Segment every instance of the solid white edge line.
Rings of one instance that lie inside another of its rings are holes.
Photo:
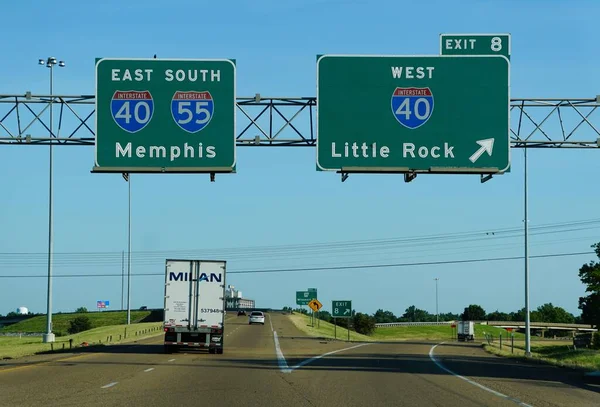
[[[106,385],[101,387],[102,388],[104,389],[107,388],[111,387],[117,384],[119,382],[114,382],[110,383]]]
[[[307,359],[301,362],[295,366],[291,368],[289,367],[281,349],[280,346],[277,333],[274,329],[272,323],[271,317],[269,316],[270,325],[272,330],[274,339],[275,347],[276,352],[280,369],[284,373],[290,373],[295,370],[301,367],[314,361],[329,355],[345,351],[372,344],[373,343],[364,343],[341,349],[333,351],[328,352],[318,356]]]
[[[468,378],[455,373],[444,366],[435,358],[434,354],[434,350],[437,346],[446,343],[442,342],[435,345],[430,349],[429,354],[430,359],[441,369],[454,376],[466,381],[471,384],[495,395],[513,402],[520,406],[529,407],[534,407],[517,399],[496,391],[478,383]]]
[[[274,339],[275,349],[280,369],[283,373],[291,373],[292,370],[290,369],[280,348],[280,345],[278,339],[277,333],[273,328],[272,321],[270,315],[269,316],[269,320]]]
[[[290,369],[284,356],[280,348],[280,345],[278,339],[277,332],[273,331],[276,352],[280,369],[283,373],[291,373],[293,369]]]
[[[370,343],[363,343],[357,345],[337,350],[328,352],[318,356],[308,359],[305,360],[301,362],[297,365],[291,368],[291,370],[294,370],[319,359],[326,356],[344,351],[349,350],[368,345],[372,344]]]
[[[153,368],[147,368],[149,369],[145,369],[144,372],[149,372],[155,369]]]

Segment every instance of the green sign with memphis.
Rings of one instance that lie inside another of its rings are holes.
[[[317,60],[317,165],[320,170],[365,173],[388,172],[407,173],[412,172],[435,173],[504,173],[510,166],[509,129],[509,59],[500,55],[477,56],[396,56],[324,55]]]
[[[332,317],[337,318],[352,318],[352,308],[351,301],[335,301],[335,299],[332,303]]]
[[[440,54],[445,55],[502,55],[510,59],[511,49],[511,38],[510,34],[440,34]]]
[[[160,59],[135,59],[101,58],[96,61],[96,151],[94,172],[195,172],[210,173],[234,171],[236,159],[235,139],[236,95],[236,67],[232,60]]]

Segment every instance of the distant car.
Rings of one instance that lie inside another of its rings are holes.
[[[245,316],[246,314],[247,313],[243,310],[238,310],[238,311],[237,315],[240,316]]]
[[[142,306],[141,305],[140,310],[147,310],[148,309],[147,306]]]
[[[264,325],[265,323],[265,317],[262,311],[254,311],[250,313],[249,319],[249,323],[250,325],[256,323]]]

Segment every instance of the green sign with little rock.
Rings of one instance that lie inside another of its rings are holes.
[[[374,173],[380,172],[469,173],[504,173],[510,166],[509,131],[509,59],[500,55],[474,56],[405,56],[325,55],[318,58],[317,65],[317,167],[321,170]]]
[[[96,115],[95,172],[234,172],[236,160],[235,148],[236,82],[236,68],[233,60],[187,59],[137,59],[99,58],[96,63]]]

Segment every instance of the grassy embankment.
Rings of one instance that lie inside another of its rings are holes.
[[[296,327],[301,331],[311,336],[326,338],[334,338],[334,334],[338,339],[347,340],[348,336],[348,330],[339,326],[335,327],[333,324],[323,321],[315,321],[314,327],[312,327],[310,316],[296,313],[289,315],[289,317]],[[351,331],[350,332],[350,341],[372,341],[370,337]]]
[[[4,358],[13,358],[47,352],[52,350],[59,351],[63,349],[68,350],[70,345],[70,339],[73,339],[73,347],[77,347],[86,342],[90,345],[98,345],[126,343],[162,334],[162,322],[140,322],[150,318],[150,311],[131,311],[131,325],[126,325],[126,312],[104,312],[73,314],[59,314],[53,315],[54,332],[67,332],[69,321],[79,316],[84,315],[91,319],[92,329],[72,335],[57,336],[54,344],[43,343],[40,336],[0,336],[0,360]],[[45,332],[46,324],[46,316],[39,316],[2,328],[0,332]],[[227,314],[226,319],[233,318],[234,314]]]
[[[93,329],[105,326],[126,324],[127,320],[127,314],[125,310],[121,312],[94,312],[80,313],[58,314],[53,314],[52,319],[52,331],[57,335],[67,335],[70,321],[79,316],[85,316],[89,318]],[[46,316],[42,315],[27,319],[18,323],[7,326],[0,329],[0,333],[17,332],[28,332],[41,333],[46,332]],[[131,323],[140,323],[145,319],[149,317],[151,313],[150,311],[131,311]]]
[[[532,337],[531,352],[531,359],[537,361],[550,364],[557,366],[588,370],[600,370],[600,351],[587,349],[575,349],[572,344],[572,341],[543,340],[534,341]],[[513,353],[509,343],[504,343],[502,349],[500,349],[498,340],[491,344],[484,343],[484,349],[495,355],[525,360],[525,345],[524,340],[515,341]]]
[[[73,339],[73,347],[80,346],[84,341],[91,345],[113,343],[125,343],[160,334],[162,322],[140,322],[150,315],[150,311],[131,311],[131,325],[126,325],[126,312],[93,312],[77,314],[59,314],[53,315],[53,332],[66,333],[69,326],[69,321],[79,316],[85,315],[91,320],[92,329],[72,335],[62,335],[56,337],[56,341],[52,344],[42,342],[42,338],[38,336],[0,336],[0,359],[18,357],[55,350],[69,349],[70,339]],[[37,316],[0,329],[0,332],[21,332],[25,333],[32,332],[46,332],[46,316]]]
[[[449,326],[403,326],[399,327],[376,328],[375,332],[371,335],[362,335],[355,332],[351,331],[350,336],[350,341],[390,341],[413,340],[453,340],[453,329]],[[311,336],[316,336],[330,338],[334,338],[334,325],[321,320],[319,329],[316,322],[314,329],[311,325],[311,320],[309,316],[295,313],[289,317],[301,331]],[[475,337],[479,340],[483,340],[486,333],[492,335],[497,339],[501,333],[503,337],[508,334],[504,329],[483,325],[475,325]],[[337,339],[346,340],[348,331],[344,328],[337,326]],[[516,333],[514,338],[521,339],[525,335]]]

